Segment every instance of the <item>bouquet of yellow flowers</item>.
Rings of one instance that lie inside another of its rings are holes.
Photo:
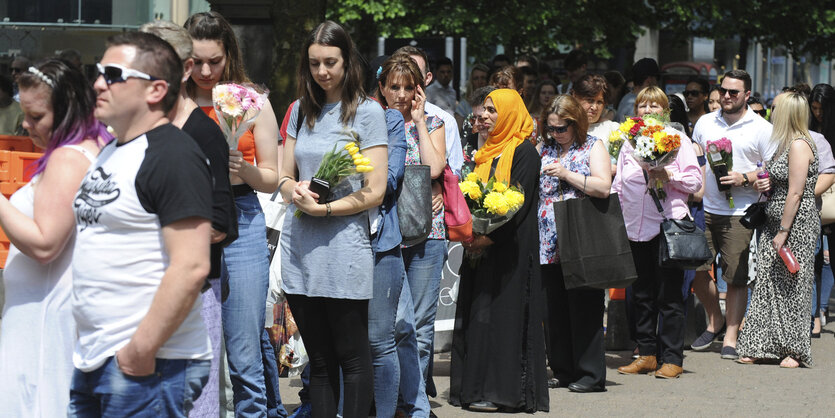
[[[509,185],[505,182],[497,181],[494,176],[485,184],[476,173],[469,173],[459,185],[461,190],[464,195],[473,218],[473,233],[484,235],[490,233],[510,220],[524,203],[524,195],[519,187]]]
[[[371,172],[374,168],[368,158],[363,156],[359,151],[357,134],[353,131],[348,133],[354,140],[345,145],[342,149],[337,150],[337,145],[330,151],[326,153],[323,157],[319,168],[311,180],[309,189],[319,195],[318,203],[323,203],[327,202],[333,188],[348,177],[354,174]],[[298,208],[294,214],[297,218],[301,217],[302,213]]]

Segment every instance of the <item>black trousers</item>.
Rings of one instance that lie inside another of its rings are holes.
[[[681,288],[683,283],[684,275],[683,270],[663,268],[658,265],[658,255],[660,238],[658,236],[647,242],[629,241],[638,278],[632,285],[636,320],[636,338],[640,355],[657,355],[659,363],[670,363],[681,367],[683,359],[683,346],[685,326],[685,306]],[[662,322],[659,330],[658,322],[659,314]]]
[[[324,298],[287,294],[287,299],[305,344],[310,360],[310,400],[312,404],[312,417],[336,417],[340,391],[339,380],[340,367],[343,374],[343,418],[367,417],[373,393],[373,378],[371,352],[368,337],[368,301]]]
[[[606,372],[603,329],[604,299],[604,290],[585,288],[566,290],[560,265],[556,264],[542,265],[542,280],[546,291],[548,315],[549,363],[555,377],[560,380],[561,385],[575,382],[585,385],[601,388],[605,387]]]

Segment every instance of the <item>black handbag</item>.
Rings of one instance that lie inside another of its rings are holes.
[[[688,217],[680,220],[670,219],[666,217],[656,192],[654,188],[650,188],[649,191],[663,220],[660,226],[660,237],[658,262],[661,267],[685,270],[694,270],[713,258],[704,231],[699,228],[692,219]]]
[[[424,241],[431,232],[433,219],[431,181],[430,167],[426,165],[406,165],[402,182],[397,200],[397,211],[399,224],[402,237],[402,245],[411,246]]]
[[[768,202],[761,202],[759,201],[748,206],[739,221],[746,229],[755,229],[765,225],[767,220],[766,207]],[[761,193],[760,198],[763,196]]]
[[[600,289],[628,287],[637,279],[637,275],[617,193],[605,198],[597,198],[589,197],[559,201],[554,203],[555,216],[560,262],[566,289],[583,287]]]

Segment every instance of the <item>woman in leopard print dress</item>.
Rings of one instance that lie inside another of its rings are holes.
[[[799,93],[785,93],[777,105],[773,117],[774,127],[772,139],[780,143],[778,151],[767,165],[771,179],[757,180],[755,187],[762,190],[770,184],[773,191],[766,209],[768,220],[758,245],[758,269],[752,297],[744,326],[739,336],[737,349],[742,363],[781,360],[780,367],[796,367],[811,364],[809,317],[814,279],[814,261],[815,241],[820,232],[820,222],[814,200],[814,191],[818,169],[817,151],[807,129],[809,114],[806,99]],[[791,274],[776,251],[784,245],[794,254],[800,267],[797,273]]]

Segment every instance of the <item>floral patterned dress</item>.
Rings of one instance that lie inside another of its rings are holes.
[[[405,161],[405,165],[417,165],[421,164],[419,145],[419,136],[414,121],[405,122],[405,127],[407,147],[407,151]],[[446,232],[444,220],[444,211],[443,208],[433,216],[432,230],[427,239],[446,239]],[[430,134],[436,130],[443,127],[443,122],[440,118],[433,116],[429,116],[426,121],[427,129]]]
[[[562,182],[556,177],[540,174],[539,204],[538,211],[540,244],[540,264],[552,264],[559,263],[559,255],[554,213],[554,203],[560,201],[568,199],[581,198],[586,196],[582,191],[578,190],[566,182]],[[592,146],[598,139],[588,135],[585,143],[581,146],[573,143],[566,154],[560,159],[559,154],[559,146],[555,142],[549,145],[543,142],[540,154],[542,167],[558,161],[568,170],[586,175],[590,175],[589,157]]]

